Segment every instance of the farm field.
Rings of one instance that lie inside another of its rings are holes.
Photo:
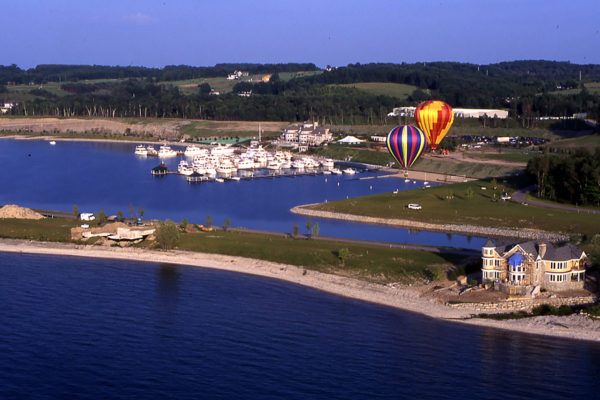
[[[377,82],[363,82],[359,83],[343,84],[329,85],[334,86],[352,88],[368,92],[368,93],[376,95],[383,95],[395,97],[401,100],[406,100],[417,88],[416,86],[397,83]]]

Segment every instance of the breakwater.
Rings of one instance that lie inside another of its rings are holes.
[[[394,219],[356,215],[317,210],[308,208],[317,204],[309,204],[293,207],[290,211],[296,214],[314,217],[332,219],[378,225],[382,225],[419,230],[462,234],[472,236],[513,238],[527,240],[546,240],[552,242],[563,242],[570,239],[567,235],[536,230],[503,228],[490,227],[460,224],[438,224],[423,222],[400,219]]]

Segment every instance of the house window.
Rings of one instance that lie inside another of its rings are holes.
[[[571,281],[574,282],[580,282],[585,280],[585,272],[581,271],[582,272],[573,272],[571,276]]]
[[[549,277],[550,282],[563,282],[567,281],[567,274],[550,274]]]

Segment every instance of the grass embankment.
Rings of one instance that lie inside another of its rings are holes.
[[[290,124],[286,122],[256,121],[220,121],[192,120],[181,129],[181,133],[189,135],[192,139],[197,138],[226,137],[257,137],[259,126],[262,131],[263,137],[270,136],[279,136],[284,128]]]
[[[512,162],[526,163],[533,158],[540,155],[539,153],[534,153],[518,152],[514,151],[512,152],[495,153],[475,152],[469,152],[468,155],[469,157],[488,160],[496,160]]]
[[[40,241],[69,242],[71,237],[70,232],[71,228],[79,225],[79,221],[74,219],[56,218],[47,218],[39,220],[17,219],[0,219],[0,238],[24,239]]]
[[[490,177],[498,177],[512,175],[518,171],[523,169],[519,167],[506,166],[490,164],[485,164],[469,162],[457,162],[450,160],[445,160],[442,158],[425,158],[421,157],[411,168],[411,170],[436,173],[446,174],[480,179]]]
[[[555,141],[549,144],[548,147],[552,149],[572,149],[583,148],[592,150],[596,148],[600,147],[600,134],[592,134],[574,138],[566,139]]]
[[[465,224],[501,228],[537,229],[546,231],[566,233],[570,235],[585,235],[589,238],[600,231],[600,215],[561,210],[525,205],[510,201],[492,201],[494,192],[489,181],[472,181],[472,182],[442,185],[425,189],[417,189],[400,192],[396,194],[388,193],[329,202],[312,207],[320,210],[384,218],[393,218],[441,224]],[[418,203],[424,208],[420,211],[411,210],[406,207],[408,203]],[[512,188],[499,185],[495,196],[505,190],[511,192]],[[469,198],[469,190],[473,195]]]
[[[457,265],[464,262],[465,257],[452,254],[440,254],[423,251],[323,241],[301,238],[296,239],[248,233],[214,231],[216,232],[190,233],[181,235],[178,248],[182,250],[204,252],[246,257],[295,265],[322,272],[339,274],[382,283],[393,282],[404,282],[420,279],[442,278]],[[339,258],[341,248],[348,248],[348,254],[344,261]]]
[[[457,162],[453,160],[441,158],[429,158],[421,157],[411,168],[411,170],[477,178],[495,177],[511,175],[522,169],[518,167],[504,166],[489,164],[484,164],[469,162]],[[385,147],[379,147],[380,151],[373,147],[349,147],[337,144],[332,144],[327,147],[319,148],[314,151],[315,154],[341,160],[345,160],[349,156],[350,161],[383,166],[393,161],[396,168],[398,165]]]

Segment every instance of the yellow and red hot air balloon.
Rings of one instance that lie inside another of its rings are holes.
[[[428,100],[418,105],[415,111],[415,120],[417,125],[426,135],[432,149],[436,149],[438,145],[442,140],[452,125],[454,118],[453,110],[447,103],[436,100]]]

